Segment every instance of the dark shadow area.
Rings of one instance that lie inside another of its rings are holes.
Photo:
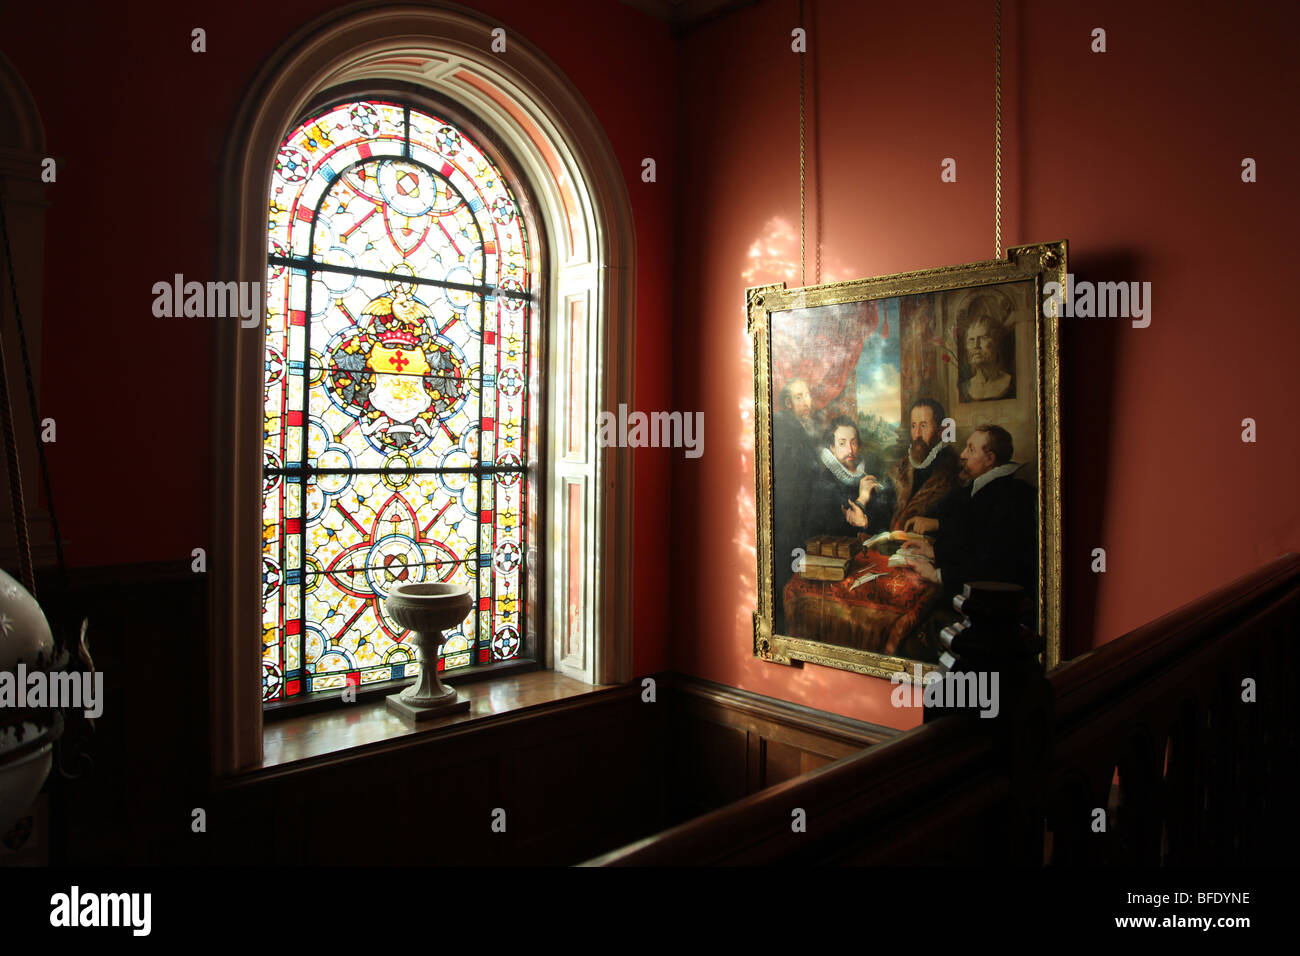
[[[1128,319],[1063,317],[1060,321],[1062,452],[1062,582],[1063,592],[1062,661],[1091,650],[1098,635],[1094,635],[1101,575],[1092,571],[1094,548],[1107,546],[1102,537],[1107,492],[1114,459],[1110,438],[1114,407],[1113,381],[1122,336],[1132,330]],[[1069,266],[1075,282],[1128,282],[1142,279],[1140,256],[1125,249],[1084,256],[1071,255]]]

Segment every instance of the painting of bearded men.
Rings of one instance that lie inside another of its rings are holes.
[[[1016,388],[1016,336],[1026,328],[1026,311],[1033,308],[1032,285],[1023,282],[961,290],[945,290],[773,312],[771,316],[773,617],[780,635],[931,663],[940,655],[935,614],[952,597],[952,581],[1015,577],[1011,583],[1032,585],[1021,569],[1037,567],[1034,513],[1038,425],[1033,397]],[[1004,498],[1016,506],[994,511],[985,535],[1006,535],[1008,546],[1028,553],[987,558],[975,538],[960,534],[965,501],[982,505]],[[981,449],[988,433],[998,435],[997,453],[978,458],[1015,485],[983,490],[989,479],[959,460],[972,438]],[[941,561],[932,559],[936,540]],[[948,517],[940,534],[938,516]]]

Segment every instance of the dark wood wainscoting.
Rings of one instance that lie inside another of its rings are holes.
[[[71,778],[62,777],[56,767],[49,781],[49,862],[54,865],[144,863],[179,860],[181,851],[173,847],[188,833],[191,808],[203,806],[208,736],[207,621],[207,574],[193,572],[189,561],[71,570],[65,582],[54,570],[38,575],[38,598],[53,627],[74,638],[81,619],[88,620],[87,641],[96,670],[104,675],[102,712],[91,728],[84,719],[72,715],[59,747],[60,757]]]
[[[222,863],[490,865],[568,864],[582,860],[590,847],[606,848],[647,835],[664,816],[664,709],[641,703],[638,686],[629,685],[600,690],[577,698],[399,740],[361,755],[344,752],[303,766],[292,764],[248,775],[212,795],[212,818],[221,822],[223,836],[206,844],[211,862]]]
[[[677,674],[657,674],[657,700],[645,703],[639,681],[417,734],[272,766],[214,787],[208,777],[207,578],[183,563],[73,570],[65,587],[50,574],[40,581],[40,599],[49,616],[69,631],[86,615],[95,666],[105,674],[105,702],[92,733],[84,721],[70,721],[68,744],[81,737],[93,765],[81,765],[70,748],[64,756],[75,780],[54,775],[47,786],[48,860],[54,865],[179,864],[566,864],[580,862],[805,773],[893,736],[897,732]],[[206,814],[206,832],[195,832],[192,823],[199,808]],[[496,809],[505,810],[505,832],[492,829]]]
[[[1300,794],[1296,755],[1300,740],[1300,555],[1288,554],[1051,672],[1045,682],[1050,692],[1003,710],[997,722],[950,714],[804,775],[765,789],[594,861],[598,865],[942,864],[963,865],[1279,866],[1296,858],[1300,845],[1293,817]],[[792,807],[802,808],[813,825],[796,833],[790,825]]]
[[[571,864],[650,835],[674,823],[788,779],[887,738],[894,731],[675,674],[659,674],[655,704],[644,702],[640,683],[606,689],[532,711],[452,728],[446,733],[400,741],[364,755],[343,755],[254,773],[211,797],[215,819],[225,820],[230,836],[208,843],[211,862],[234,863],[260,859],[326,865],[333,863],[462,865]],[[348,807],[361,814],[387,813],[387,836],[360,840],[350,834]],[[505,810],[505,832],[493,830],[493,813]]]
[[[642,703],[639,685],[607,688],[449,728],[262,770],[214,788],[208,776],[207,577],[185,564],[74,569],[64,587],[50,574],[38,590],[47,615],[69,624],[88,616],[90,649],[106,680],[103,712],[89,735],[83,722],[69,722],[70,735],[83,736],[89,766],[66,755],[76,780],[53,774],[49,783],[49,862],[56,865],[180,864],[570,864],[655,832],[672,822],[665,813],[667,705]],[[493,831],[493,810],[505,810],[505,832]],[[194,811],[203,809],[207,832],[194,832]]]
[[[669,795],[669,814],[678,823],[791,779],[897,735],[899,731],[786,702],[716,683],[675,674],[671,691],[670,730],[671,787]]]

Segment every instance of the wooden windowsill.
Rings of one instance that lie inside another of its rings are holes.
[[[472,702],[468,710],[411,724],[388,710],[385,699],[355,703],[328,711],[303,714],[265,723],[263,733],[263,760],[257,770],[284,769],[287,765],[348,751],[361,751],[398,738],[434,733],[467,722],[489,719],[596,692],[604,689],[551,671],[535,671],[471,683],[458,687],[459,694]]]

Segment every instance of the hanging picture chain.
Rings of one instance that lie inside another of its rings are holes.
[[[1001,0],[995,0],[995,51],[994,216],[995,259],[1002,258],[1002,7]],[[800,284],[806,284],[806,112],[805,52],[800,52],[799,82],[799,163],[800,185]],[[805,29],[804,20],[804,0],[798,0],[798,23],[801,30]],[[817,276],[820,282],[820,267]],[[818,252],[820,266],[820,246]]]
[[[806,30],[803,34],[804,50],[799,53],[799,155],[800,191],[800,285],[806,285],[806,191],[805,168],[806,160],[805,137],[805,115],[806,109],[805,80]],[[804,32],[804,0],[798,0],[798,23],[800,30]]]
[[[994,211],[995,259],[1002,258],[1002,220],[1001,197],[1002,165],[1002,29],[1001,0],[995,0],[995,156]]]

